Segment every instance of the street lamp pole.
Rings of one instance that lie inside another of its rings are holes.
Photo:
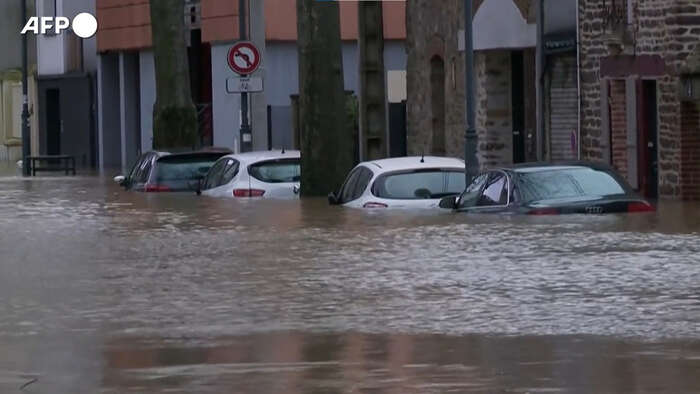
[[[465,169],[466,185],[469,185],[472,179],[478,174],[479,166],[477,155],[477,151],[478,137],[476,129],[475,102],[475,86],[474,63],[473,32],[473,0],[464,0],[465,52],[465,81],[466,115],[465,150]]]
[[[28,49],[27,44],[27,35],[23,33],[22,38],[22,112],[21,116],[22,126],[22,153],[23,175],[28,177],[30,174],[30,166],[28,158],[31,154],[31,140],[29,124],[28,93],[28,64],[27,53]],[[21,11],[22,25],[26,24],[27,18],[27,13],[26,0],[19,0],[21,4]]]
[[[252,151],[252,133],[248,115],[248,92],[241,92],[241,100],[240,104],[241,110],[240,142],[240,152],[248,152]],[[241,41],[247,40],[246,13],[246,0],[239,0],[239,36]]]

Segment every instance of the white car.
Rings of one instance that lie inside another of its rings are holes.
[[[200,189],[201,194],[214,197],[245,198],[257,197],[266,198],[294,198],[298,197],[300,185],[300,151],[281,151],[277,150],[242,153],[224,156],[215,163],[202,181]]]
[[[421,156],[413,157],[391,158],[360,163],[351,171],[338,193],[330,193],[329,202],[334,205],[340,205],[356,208],[438,208],[441,198],[462,193],[465,188],[465,165],[463,160],[452,158]]]

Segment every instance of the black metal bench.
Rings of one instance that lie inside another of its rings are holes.
[[[57,172],[64,171],[66,176],[72,173],[72,175],[76,175],[76,168],[75,159],[73,156],[63,155],[44,155],[40,156],[30,156],[26,158],[28,159],[32,176],[36,176],[37,171]],[[37,162],[45,162],[45,167],[37,167]],[[58,162],[58,165],[53,165],[54,162]]]

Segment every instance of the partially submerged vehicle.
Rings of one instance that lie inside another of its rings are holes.
[[[627,182],[610,167],[602,164],[581,162],[558,164],[528,164],[490,170],[478,175],[460,195],[444,198],[440,203],[440,208],[451,209],[459,212],[482,213],[511,213],[537,215],[576,214],[596,214],[655,211],[654,206],[644,199],[638,196]]]
[[[152,151],[142,154],[136,162],[127,176],[120,175],[113,179],[127,190],[146,192],[171,192],[196,191],[200,181],[219,158],[232,152],[224,148],[210,148],[205,150],[191,152],[175,153]]]

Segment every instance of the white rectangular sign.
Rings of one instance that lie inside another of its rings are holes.
[[[259,92],[263,91],[263,81],[261,77],[232,77],[226,79],[226,89],[227,93],[231,94],[245,92]]]

